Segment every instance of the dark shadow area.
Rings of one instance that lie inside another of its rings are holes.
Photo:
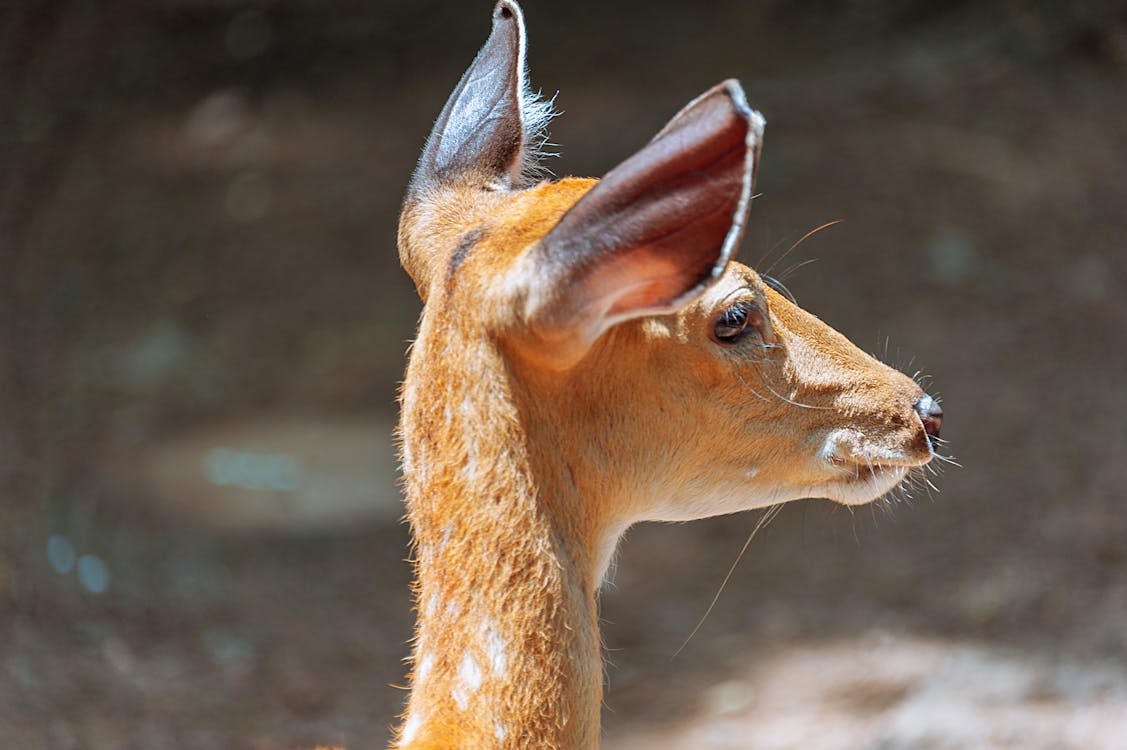
[[[420,305],[395,253],[395,226],[403,188],[435,115],[487,32],[489,2],[11,0],[0,9],[0,748],[295,748],[329,743],[380,748],[398,710],[411,625],[407,548],[391,446],[396,390]],[[529,3],[531,77],[564,111],[550,130],[563,155],[547,164],[557,174],[600,174],[647,140],[682,104],[721,79],[737,76],[768,123],[762,172],[741,259],[782,279],[805,307],[893,366],[925,373],[945,404],[944,436],[958,461],[913,498],[850,511],[817,500],[790,506],[755,540],[703,627],[675,659],[757,519],[751,515],[631,531],[603,600],[608,659],[607,748],[1115,748],[1127,734],[1127,427],[1127,14],[1118,3],[726,2]]]

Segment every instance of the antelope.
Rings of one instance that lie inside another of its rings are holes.
[[[629,526],[642,521],[685,521],[815,497],[855,506],[879,498],[933,458],[943,412],[914,380],[869,356],[732,258],[747,222],[765,125],[736,80],[724,81],[685,106],[651,141],[600,179],[542,179],[536,163],[551,105],[532,93],[526,74],[526,37],[522,11],[514,0],[500,0],[493,9],[491,34],[443,107],[407,189],[398,231],[399,255],[424,304],[401,392],[400,449],[408,520],[412,531],[417,619],[406,708],[392,746],[411,750],[467,748],[596,749],[604,678],[596,597],[618,541]]]

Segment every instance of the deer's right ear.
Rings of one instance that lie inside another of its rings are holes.
[[[673,312],[695,299],[722,275],[743,234],[762,140],[764,118],[749,108],[739,83],[729,79],[686,105],[652,141],[609,173],[574,204],[546,236],[523,255],[514,268],[520,313],[526,333],[524,349],[533,359],[552,369],[565,369],[575,364],[608,328],[627,319]]]

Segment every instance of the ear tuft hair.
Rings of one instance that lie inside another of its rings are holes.
[[[552,175],[551,170],[543,164],[543,159],[560,156],[558,152],[547,151],[546,149],[557,145],[551,143],[548,128],[551,121],[562,114],[555,106],[558,93],[549,98],[544,96],[541,91],[533,91],[526,72],[523,77],[523,82],[520,98],[520,109],[524,134],[520,157],[518,178],[514,187],[520,188],[530,186]]]

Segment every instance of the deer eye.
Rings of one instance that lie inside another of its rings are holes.
[[[761,335],[763,330],[763,316],[756,304],[748,299],[729,306],[715,320],[713,332],[714,338],[719,342],[725,344],[734,344],[741,340],[750,330],[754,330]]]

